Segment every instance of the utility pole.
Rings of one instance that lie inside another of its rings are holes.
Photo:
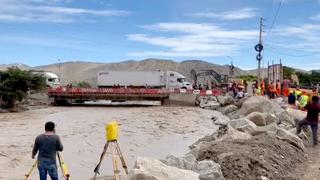
[[[229,67],[229,72],[230,80],[233,80],[234,71],[233,58],[229,56],[227,56],[231,61],[231,63]]]
[[[263,20],[264,20],[261,16],[260,19],[260,24],[259,39],[259,43],[255,46],[255,50],[258,52],[258,56],[257,54],[256,59],[258,62],[257,79],[258,84],[260,84],[261,74],[261,61],[263,57],[262,57],[261,53],[263,49],[262,35],[263,31]]]
[[[59,73],[59,80],[61,83],[61,73],[60,68],[61,70],[61,64],[60,59],[58,59],[58,63]]]

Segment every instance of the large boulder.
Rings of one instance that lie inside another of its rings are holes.
[[[226,134],[221,135],[218,139],[219,140],[223,140],[228,139],[235,140],[239,139],[243,140],[247,140],[251,138],[252,136],[250,134],[243,132],[240,131],[235,129],[229,124],[227,127],[227,129],[225,133]]]
[[[220,165],[211,160],[205,160],[198,162],[198,163],[195,169],[196,172],[199,173],[199,179],[202,180],[224,180],[224,178],[222,174]]]
[[[214,124],[219,125],[227,125],[230,120],[231,119],[220,112],[218,111],[213,111],[212,117],[211,119],[213,120]]]
[[[222,106],[226,106],[232,104],[234,100],[232,96],[227,95],[225,96],[217,96],[217,100],[221,105]]]
[[[269,124],[265,126],[257,126],[251,133],[252,136],[254,136],[265,133],[274,134],[276,133],[278,127],[276,123],[271,123],[273,124]]]
[[[302,130],[299,135],[298,135],[301,140],[303,141],[304,145],[308,145],[312,144],[313,140],[312,139],[312,134],[311,130],[307,127],[303,127]],[[289,129],[290,132],[294,134],[297,134],[297,132],[296,128],[291,128],[293,129]]]
[[[278,122],[279,120],[276,115],[269,113],[264,113],[262,114],[264,118],[266,121],[266,123],[267,125]]]
[[[281,107],[281,106],[274,102],[270,100],[266,97],[262,96],[253,96],[249,98],[242,104],[242,106],[241,107],[236,114],[238,117],[242,116],[246,116],[251,113],[253,112],[270,113],[275,114],[284,111]]]
[[[296,147],[304,151],[305,147],[303,141],[296,135],[289,131],[282,128],[277,128],[276,135],[276,137],[282,140],[286,141]]]
[[[248,119],[246,118],[238,118],[240,119],[236,119],[229,121],[229,125],[235,129],[243,132],[249,133],[249,134],[253,132],[256,127],[256,125]]]
[[[212,101],[201,101],[199,107],[205,109],[215,110],[219,108],[220,107],[220,103],[219,103],[216,101],[210,100]]]
[[[177,157],[173,155],[170,155],[166,156],[165,160],[161,161],[164,162],[166,165],[176,167],[181,169],[192,170],[195,168],[197,162],[195,157],[191,154],[187,154],[181,157]]]
[[[293,118],[294,123],[295,122],[299,120],[301,120],[305,118],[306,118],[307,113],[303,111],[291,108],[287,108],[286,111],[291,118]]]
[[[131,180],[183,180],[199,180],[199,174],[195,172],[187,170],[180,169],[175,167],[168,166],[163,163],[159,160],[151,158],[138,157],[135,164],[133,169],[130,171],[129,178]]]
[[[224,125],[219,127],[218,131],[217,131],[210,135],[208,135],[200,139],[190,146],[188,147],[192,150],[188,153],[191,154],[198,159],[199,156],[199,151],[200,153],[203,149],[207,149],[211,142],[215,141],[230,140],[247,140],[251,138],[252,138],[251,134],[239,131],[235,129],[229,124],[228,125]]]
[[[232,104],[227,106],[223,109],[222,113],[223,112],[224,114],[228,114],[237,110],[238,108],[238,107]]]
[[[296,123],[293,117],[289,115],[290,114],[286,111],[283,111],[276,114],[277,118],[278,116],[279,121],[278,123],[284,124],[289,126],[294,127]]]
[[[257,112],[253,112],[246,116],[247,120],[248,119],[254,123],[255,123],[255,125],[259,126],[263,126],[267,125],[266,119],[265,118],[263,114],[264,113]]]

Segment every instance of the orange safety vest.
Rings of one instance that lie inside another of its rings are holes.
[[[281,83],[279,81],[277,84],[277,88],[276,86],[277,89],[281,89]]]

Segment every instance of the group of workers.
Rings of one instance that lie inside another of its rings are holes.
[[[277,82],[275,83],[272,81],[270,81],[268,85],[266,85],[265,80],[261,79],[259,85],[258,81],[255,81],[252,85],[252,89],[254,93],[254,94],[259,95],[267,95],[271,98],[279,97],[281,94],[283,89],[284,96],[285,94],[286,96],[289,89],[289,83],[288,83],[284,81],[282,85],[280,81],[281,80],[277,80]]]
[[[245,80],[241,83],[240,83],[233,81],[228,84],[228,92],[232,93],[232,96],[237,99],[240,99],[246,96],[247,94],[247,88],[248,84],[246,80]]]
[[[317,133],[318,129],[318,122],[320,110],[319,95],[316,88],[313,88],[312,91],[302,90],[298,87],[294,89],[290,89],[290,81],[285,78],[282,84],[279,79],[274,85],[274,81],[270,81],[267,86],[265,82],[262,78],[259,84],[256,80],[252,87],[254,94],[259,95],[268,95],[272,99],[276,97],[285,96],[283,97],[288,97],[288,103],[291,107],[296,108],[300,110],[307,111],[307,116],[305,119],[298,121],[296,126],[297,130],[297,134],[299,135],[303,126],[310,125],[312,131],[313,137],[313,145],[318,145],[318,137]]]

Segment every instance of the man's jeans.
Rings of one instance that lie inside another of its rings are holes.
[[[57,168],[56,161],[54,160],[39,160],[38,168],[39,172],[40,180],[47,180],[47,175],[48,173],[51,179],[52,180],[58,180]]]
[[[306,120],[306,119],[302,120],[297,123],[297,133],[298,135],[301,131],[302,126],[310,125],[311,127],[312,132],[313,136],[313,144],[316,145],[318,144],[318,137],[317,133],[318,129],[318,124],[316,124]]]

